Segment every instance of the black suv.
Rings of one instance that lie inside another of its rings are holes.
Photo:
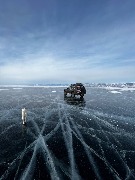
[[[66,89],[64,89],[64,96],[67,96],[67,94],[72,94],[70,95],[75,97],[75,95],[80,95],[80,97],[83,97],[85,93],[86,95],[86,90],[83,84],[81,83],[75,83],[77,84],[72,84]]]

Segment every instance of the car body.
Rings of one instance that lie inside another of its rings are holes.
[[[83,84],[81,83],[75,83],[77,84],[72,84],[66,89],[64,89],[64,96],[67,96],[67,94],[72,94],[70,95],[75,97],[75,95],[80,95],[80,97],[83,97],[85,93],[86,95],[86,90]]]

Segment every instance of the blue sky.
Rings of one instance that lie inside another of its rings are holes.
[[[16,84],[39,83],[50,83],[95,82],[130,82],[135,81],[135,0],[50,0],[0,0],[0,84]]]

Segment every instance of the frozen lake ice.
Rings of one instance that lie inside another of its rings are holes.
[[[9,179],[19,180],[17,179],[29,180],[50,179],[55,180],[60,179],[64,180],[69,179],[77,180],[82,179],[115,179],[135,179],[135,97],[135,93],[134,89],[124,91],[120,89],[115,90],[99,88],[87,88],[87,93],[83,99],[68,97],[64,99],[63,91],[64,87],[9,87],[0,87],[0,180]],[[27,125],[22,125],[21,114],[21,109],[25,107],[27,110]]]

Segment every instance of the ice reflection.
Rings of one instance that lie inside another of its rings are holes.
[[[81,97],[72,97],[68,96],[70,97],[66,96],[68,97],[64,97],[64,101],[68,104],[70,105],[74,105],[82,107],[85,107],[86,103],[85,99]]]
[[[22,138],[26,138],[27,134],[27,125],[22,125]]]

